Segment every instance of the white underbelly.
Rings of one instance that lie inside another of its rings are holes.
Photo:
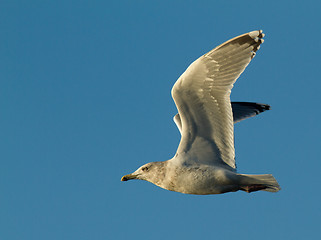
[[[189,167],[177,168],[173,171],[169,173],[167,177],[168,181],[163,183],[161,187],[173,191],[190,194],[206,195],[209,194],[218,194],[231,191],[237,191],[239,187],[235,185],[237,176],[234,172],[228,171],[226,169],[214,167],[206,166],[200,167]]]

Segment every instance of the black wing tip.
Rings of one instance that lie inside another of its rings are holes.
[[[249,35],[254,41],[253,45],[252,43],[253,48],[251,58],[252,60],[255,57],[256,53],[260,48],[260,46],[264,41],[264,39],[263,39],[265,35],[262,30],[256,30],[258,31],[253,31],[248,33],[248,37]]]
[[[253,108],[256,109],[256,113],[258,114],[268,110],[271,110],[271,106],[267,104],[258,103],[250,102],[232,102],[238,104],[245,106],[248,106]]]
[[[267,104],[261,104],[264,110],[263,111],[267,110],[271,110],[271,106]]]
[[[267,110],[271,110],[271,106],[267,104],[255,103],[254,103],[256,106],[258,110],[258,111],[263,112]]]

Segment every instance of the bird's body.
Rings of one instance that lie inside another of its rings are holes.
[[[159,174],[155,180],[155,185],[163,188],[169,190],[189,194],[196,194],[201,195],[212,194],[216,194],[239,190],[234,186],[238,181],[239,177],[235,172],[229,171],[221,167],[216,166],[204,165],[205,164],[187,166],[179,164],[177,165],[170,161],[162,162],[164,164],[165,174],[163,179],[159,179]]]
[[[144,165],[131,174],[123,176],[122,181],[133,179],[145,180],[165,189],[182,193],[203,195],[210,194],[217,194],[242,190],[248,192],[262,190],[276,192],[281,188],[271,174],[255,175],[240,174],[236,172],[234,145],[234,132],[233,127],[234,123],[269,109],[268,105],[263,104],[239,102],[230,104],[230,93],[234,83],[254,56],[263,40],[264,34],[260,31],[254,31],[229,40],[193,62],[176,82],[172,90],[172,95],[179,113],[173,118],[182,135],[176,154],[172,159],[162,162],[152,162]]]

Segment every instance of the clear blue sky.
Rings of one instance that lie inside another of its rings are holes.
[[[320,107],[321,73],[320,59],[321,53],[321,3],[317,1],[83,1],[23,1],[7,0],[0,3],[0,162],[0,240],[31,240],[170,239],[315,239],[320,237],[321,199],[320,187],[321,175]],[[232,92],[232,101],[253,101],[270,104],[272,110],[236,125],[235,132],[236,160],[241,173],[273,173],[283,189],[277,194],[262,192],[249,194],[242,192],[204,196],[185,195],[164,190],[144,181],[120,182],[121,176],[131,172],[146,162],[168,160],[174,155],[179,141],[179,133],[171,118],[177,112],[170,94],[171,86],[191,62],[224,41],[241,34],[262,28],[266,34],[265,41],[257,55],[237,82]]]

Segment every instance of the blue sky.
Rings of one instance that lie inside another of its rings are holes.
[[[320,172],[321,165],[320,124],[321,114],[319,108],[321,83],[320,79],[321,31],[320,3],[316,1],[117,1],[17,1],[1,1],[0,16],[0,66],[0,162],[0,238],[5,240],[66,239],[213,239],[316,239],[319,235],[321,213]],[[170,94],[171,87],[192,61],[221,43],[235,36],[262,28],[266,34],[265,41],[257,55],[236,83],[231,98],[235,101],[252,101],[271,104],[272,110],[235,125],[236,162],[240,173],[273,173],[283,189],[275,194],[260,192],[249,194],[242,192],[204,196],[185,195],[164,190],[144,181],[120,182],[121,176],[131,172],[146,162],[170,159],[175,153],[180,136],[171,118],[177,113]]]

